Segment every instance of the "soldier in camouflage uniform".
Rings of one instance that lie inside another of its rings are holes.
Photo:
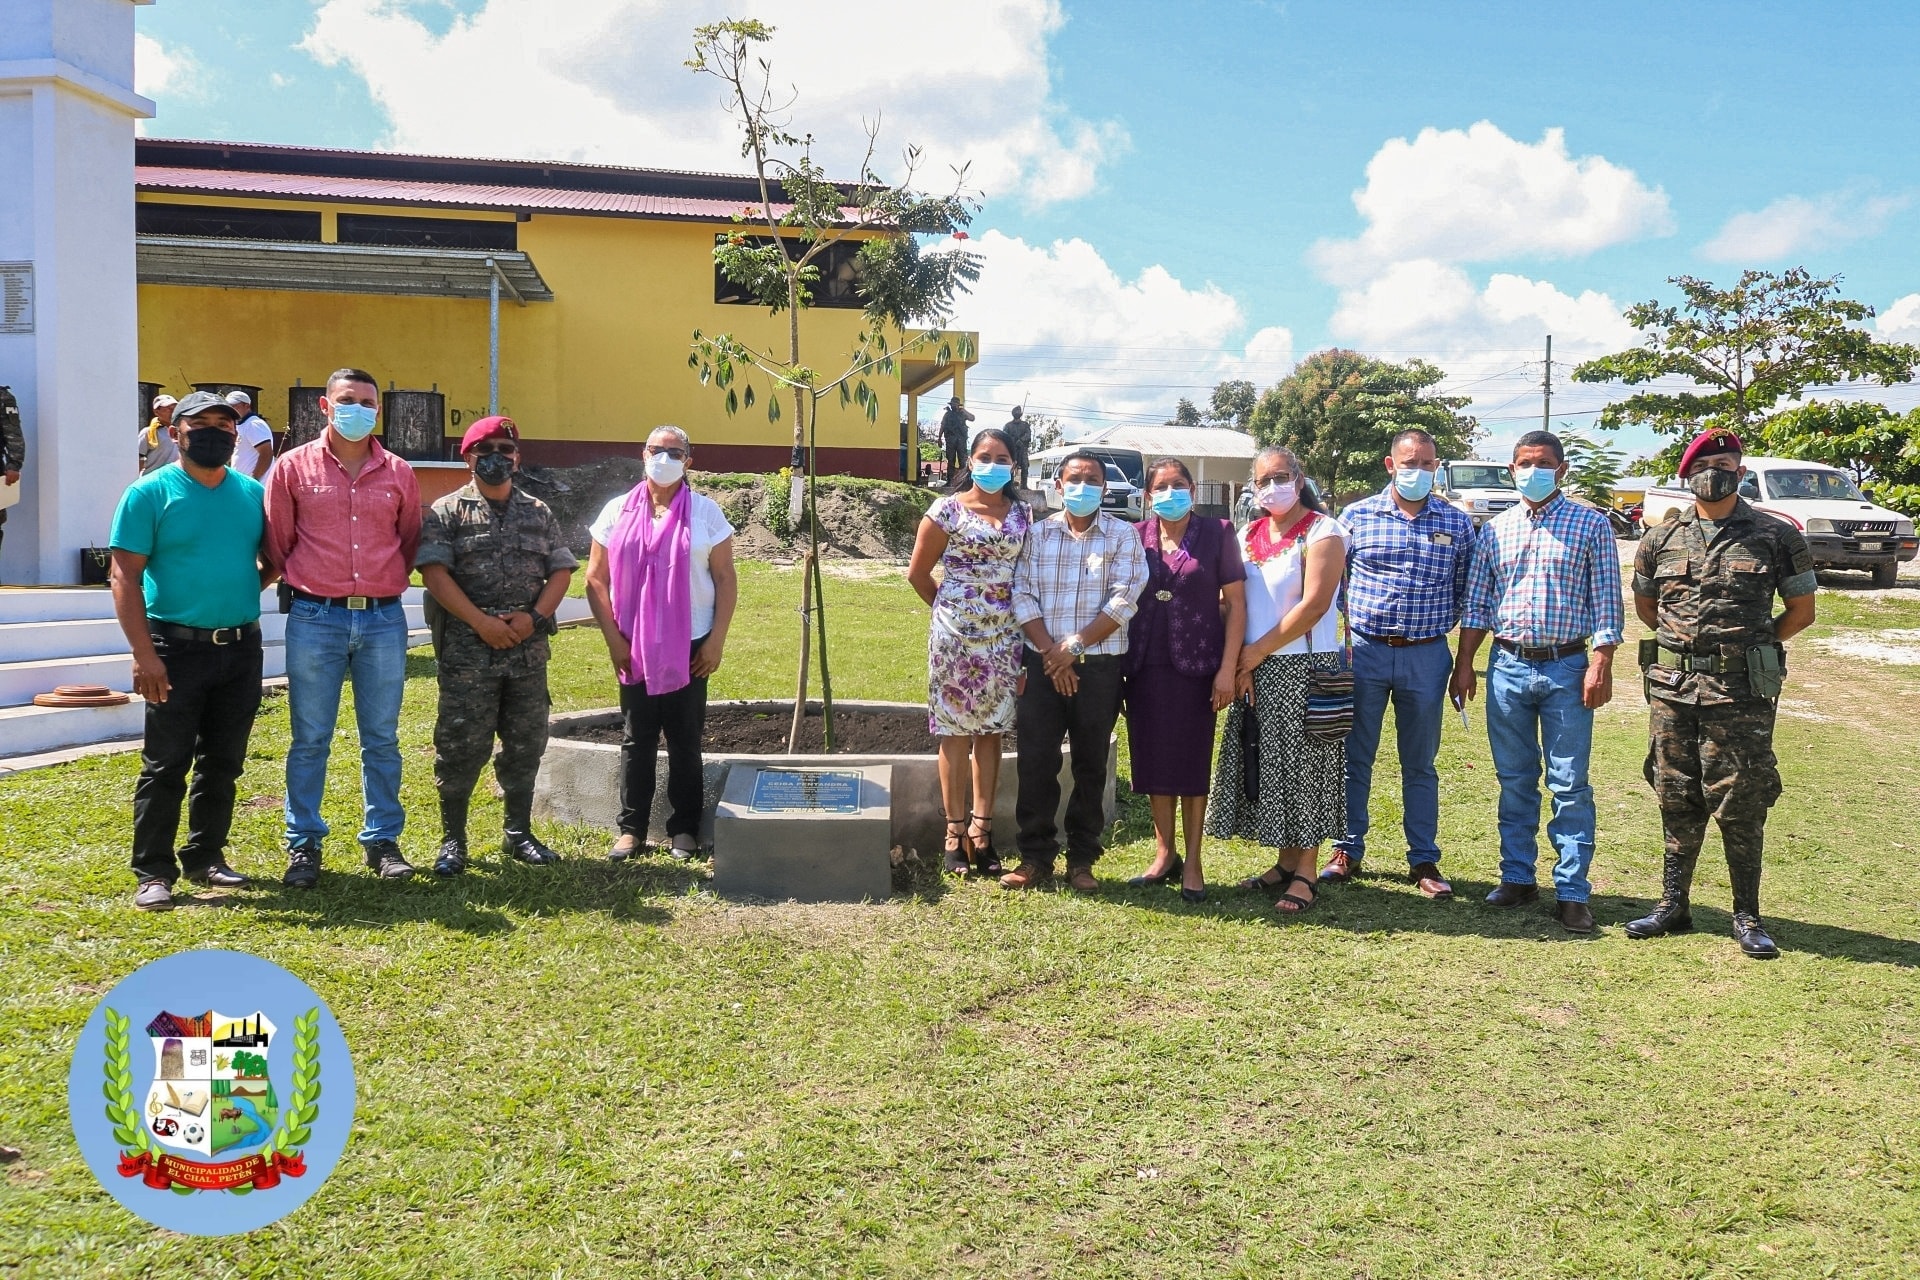
[[[1717,430],[1699,434],[1682,455],[1679,473],[1697,500],[1647,533],[1637,551],[1632,586],[1638,618],[1657,631],[1657,640],[1642,642],[1641,656],[1651,714],[1651,746],[1644,770],[1661,807],[1665,844],[1662,899],[1653,912],[1624,926],[1629,938],[1648,938],[1691,929],[1689,888],[1709,816],[1718,823],[1733,885],[1733,934],[1748,957],[1770,960],[1779,952],[1758,918],[1765,820],[1782,787],[1771,740],[1785,662],[1782,642],[1814,622],[1816,585],[1809,546],[1800,532],[1779,518],[1758,512],[1737,494],[1743,444],[1732,432]],[[1776,593],[1785,603],[1778,618],[1772,613]]]
[[[477,420],[462,437],[462,454],[474,475],[470,484],[432,504],[424,523],[417,563],[432,599],[428,610],[438,657],[439,704],[435,735],[435,779],[440,798],[443,838],[434,870],[445,878],[465,871],[468,855],[466,823],[471,794],[496,739],[495,776],[505,796],[504,854],[537,866],[557,861],[557,854],[532,835],[530,814],[536,775],[548,738],[549,699],[546,670],[555,611],[564,597],[577,561],[548,506],[513,486],[511,477],[518,464],[518,430],[510,419],[495,416]]]
[[[10,486],[18,485],[25,464],[26,449],[18,403],[8,387],[0,386],[0,483]],[[7,517],[7,508],[0,508],[0,539],[4,538],[4,527]]]

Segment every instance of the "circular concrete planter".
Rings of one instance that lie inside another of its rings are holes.
[[[926,754],[821,755],[708,754],[703,760],[704,790],[701,843],[711,846],[714,810],[729,771],[735,766],[836,767],[846,765],[891,765],[891,843],[919,851],[923,857],[937,857],[944,838],[935,739],[929,734]],[[618,727],[622,720],[618,709],[558,713],[551,718],[553,732],[536,782],[535,813],[540,818],[615,830],[619,810],[619,746],[585,741],[571,735],[586,727]],[[1011,863],[1015,847],[1017,776],[1015,752],[1004,755],[994,803],[995,845]],[[924,725],[926,707],[915,703],[840,700],[835,703],[836,718],[864,715],[912,716]],[[649,824],[649,841],[665,841],[667,758],[663,750],[658,755],[655,801]],[[1104,797],[1106,819],[1110,823],[1116,815],[1117,739],[1109,738]],[[1063,826],[1065,805],[1072,789],[1070,749],[1062,745],[1061,804],[1055,820]],[[777,714],[790,714],[791,702],[741,701],[711,704],[741,706]]]

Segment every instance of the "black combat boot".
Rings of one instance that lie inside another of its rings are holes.
[[[1623,929],[1627,936],[1637,940],[1692,930],[1689,898],[1691,882],[1698,856],[1667,853],[1664,858],[1662,899],[1649,915],[1627,922]]]
[[[1729,859],[1729,872],[1733,890],[1733,919],[1732,932],[1743,953],[1750,958],[1761,960],[1777,958],[1780,954],[1778,947],[1764,929],[1759,918],[1759,888],[1761,876],[1761,866],[1758,857],[1737,862]]]
[[[508,795],[505,799],[505,818],[502,850],[506,855],[531,865],[547,865],[558,861],[560,856],[532,834],[530,816],[532,797],[530,793]]]
[[[469,797],[454,798],[443,795],[440,802],[443,837],[433,869],[437,876],[448,879],[467,870],[468,850],[466,829]]]

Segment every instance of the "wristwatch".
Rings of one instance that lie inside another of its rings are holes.
[[[1071,655],[1076,659],[1082,658],[1086,650],[1086,645],[1077,632],[1065,638],[1064,643]]]

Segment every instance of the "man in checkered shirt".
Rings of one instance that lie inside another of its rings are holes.
[[[1489,662],[1487,725],[1500,791],[1501,882],[1486,901],[1506,908],[1537,900],[1536,869],[1542,768],[1553,800],[1547,835],[1555,850],[1556,917],[1570,933],[1592,932],[1588,873],[1594,849],[1596,815],[1588,773],[1594,711],[1611,700],[1613,652],[1623,639],[1624,611],[1619,555],[1609,520],[1597,509],[1571,502],[1559,489],[1568,469],[1562,442],[1549,431],[1531,431],[1516,443],[1511,469],[1523,500],[1483,526],[1470,561],[1458,653],[1449,689],[1457,707],[1476,695],[1474,659],[1483,640],[1492,635],[1495,647]]]

